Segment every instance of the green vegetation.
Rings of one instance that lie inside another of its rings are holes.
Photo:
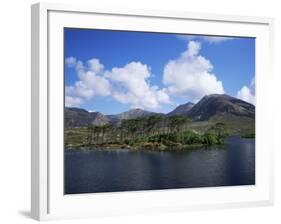
[[[219,135],[212,133],[208,132],[203,134],[197,133],[193,131],[188,130],[182,132],[176,133],[164,134],[153,136],[148,138],[148,142],[153,142],[162,143],[165,145],[169,146],[173,146],[174,144],[189,145],[196,145],[194,144],[206,145],[223,144],[223,138],[219,137]]]
[[[93,126],[77,128],[68,128],[65,132],[65,144],[66,148],[98,148],[102,149],[107,148],[120,148],[141,149],[160,150],[183,149],[197,146],[208,145],[218,145],[224,143],[224,138],[229,134],[225,123],[219,122],[216,123],[210,122],[200,126],[200,122],[194,122],[189,118],[185,116],[170,116],[170,117],[154,115],[145,117],[133,119],[123,120],[118,124],[108,124],[100,126]],[[199,124],[200,128],[196,128],[196,123]]]

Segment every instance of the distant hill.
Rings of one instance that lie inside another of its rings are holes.
[[[89,112],[83,109],[77,108],[65,108],[65,127],[82,127],[90,125],[94,125],[99,126],[104,125],[110,123],[110,119],[105,115],[101,114],[103,113],[95,112]]]
[[[177,107],[172,111],[167,114],[167,116],[182,115],[188,115],[189,112],[195,104],[190,102],[188,102],[188,103],[180,105]]]
[[[179,115],[192,117],[193,121],[205,121],[209,120],[213,118],[220,119],[229,119],[233,120],[242,118],[245,119],[249,119],[253,120],[255,117],[255,106],[251,104],[236,98],[223,94],[212,94],[202,98],[198,103],[194,104],[189,102],[185,104],[180,105],[172,111],[165,116]],[[137,118],[150,116],[155,115],[164,115],[166,114],[157,113],[144,110],[140,109],[133,109],[119,114],[113,115],[105,115],[99,112],[89,112],[83,109],[77,108],[65,108],[65,127],[85,127],[89,125],[93,125],[100,126],[107,124],[120,124],[121,121],[125,119],[133,119]]]
[[[223,94],[212,94],[202,98],[198,103],[194,105],[190,111],[189,110],[188,115],[195,120],[200,121],[204,121],[208,120],[213,117],[217,116],[226,115],[232,115],[240,117],[244,117],[253,118],[255,117],[255,106],[251,104],[236,98]]]
[[[65,127],[85,127],[89,125],[101,126],[107,124],[111,123],[112,124],[118,124],[121,120],[128,119],[132,119],[136,118],[149,116],[154,115],[159,115],[159,113],[156,113],[139,109],[133,109],[119,114],[113,115],[105,115],[99,112],[88,112],[88,111],[84,109],[67,107],[66,109],[65,107]]]
[[[65,128],[66,127],[76,127],[87,126],[89,123],[89,112],[83,109],[77,108],[65,108],[64,113]]]
[[[133,109],[116,115],[112,115],[121,120],[126,119],[134,119],[136,118],[150,116],[155,115],[159,115],[159,113],[152,112],[144,110],[137,108],[138,109]]]
[[[100,126],[111,123],[111,121],[109,117],[99,112],[91,112],[90,114],[89,112],[89,117],[90,117],[89,121],[90,125]]]

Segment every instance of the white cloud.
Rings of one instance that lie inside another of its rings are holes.
[[[94,58],[89,60],[88,61],[88,65],[90,70],[96,73],[99,73],[103,71],[104,67],[104,65],[100,63],[99,59]]]
[[[190,35],[177,35],[178,38],[184,40],[188,41],[195,40],[201,40],[205,41],[209,43],[218,43],[226,41],[235,39],[234,37],[218,36],[212,36]]]
[[[139,62],[132,62],[120,68],[114,68],[110,71],[107,71],[105,75],[111,82],[113,86],[112,90],[112,94],[113,98],[120,102],[125,104],[129,104],[132,108],[155,109],[159,108],[162,104],[166,104],[170,103],[170,99],[165,89],[159,89],[159,87],[150,85],[149,80],[151,76],[150,68],[146,65]]]
[[[149,83],[149,79],[151,78],[151,72],[148,66],[139,62],[132,62],[122,67],[115,67],[110,70],[105,70],[104,65],[97,59],[94,58],[86,62],[86,67],[83,62],[72,59],[76,63],[75,67],[78,79],[74,84],[65,88],[66,100],[66,105],[78,106],[86,101],[91,99],[95,96],[111,96],[119,102],[130,105],[133,108],[139,108],[155,110],[161,107],[162,104],[170,103],[170,99],[165,88],[160,90],[158,86],[154,86]]]
[[[73,107],[81,105],[83,102],[83,100],[81,98],[77,97],[67,96],[66,94],[65,101],[65,106],[68,107]]]
[[[187,97],[195,102],[205,95],[216,93],[220,94],[224,93],[224,90],[222,82],[218,80],[215,74],[211,73],[213,67],[210,61],[204,57],[199,54],[202,45],[198,42],[190,41],[187,46],[187,50],[182,53],[179,58],[170,61],[165,65],[164,69],[163,82],[167,87],[169,92],[177,96],[182,96]]]
[[[69,57],[65,59],[65,64],[69,67],[74,67],[75,66],[77,62],[76,58],[72,57]]]
[[[66,86],[65,90],[66,98],[66,103],[68,102],[73,106],[82,104],[85,100],[90,100],[94,96],[108,96],[110,93],[110,84],[108,80],[100,74],[104,67],[99,61],[98,59],[92,59],[87,62],[87,68],[82,62],[75,59],[76,63],[75,68],[78,76],[78,80],[71,86]]]
[[[250,85],[248,86],[243,86],[237,93],[236,97],[240,99],[250,103],[254,105],[255,105],[255,81],[254,77],[251,81]]]

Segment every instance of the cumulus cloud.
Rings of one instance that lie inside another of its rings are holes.
[[[112,90],[112,96],[118,101],[122,103],[131,105],[132,108],[157,109],[162,105],[160,104],[166,104],[170,103],[170,99],[165,89],[159,89],[159,86],[150,85],[149,80],[151,76],[151,72],[148,66],[139,62],[132,62],[120,68],[114,68],[110,71],[106,72],[105,76],[111,81],[114,86]]]
[[[87,66],[84,65],[83,62],[72,59],[71,61],[76,61],[75,66],[76,71],[78,76],[78,81],[75,82],[74,85],[68,86],[65,87],[66,103],[69,106],[78,106],[86,100],[90,100],[93,96],[108,96],[110,93],[110,84],[108,80],[101,74],[104,67],[99,61],[98,59],[92,59],[87,62]]]
[[[89,60],[88,59],[88,63],[87,61],[89,68],[89,70],[93,72],[98,73],[102,72],[104,68],[104,65],[100,63],[99,59],[94,58]]]
[[[190,35],[177,35],[178,38],[184,40],[188,41],[195,40],[193,41],[198,40],[205,41],[209,43],[218,43],[226,41],[235,39],[234,37],[218,36],[212,36]]]
[[[194,41],[190,41],[187,46],[187,50],[183,52],[176,60],[171,60],[164,66],[163,82],[167,87],[169,93],[173,94],[177,96],[182,96],[187,97],[191,100],[196,101],[202,97],[206,95],[216,93],[220,94],[224,93],[224,90],[222,82],[218,80],[215,74],[211,73],[213,66],[209,60],[199,54],[201,47],[201,43]]]
[[[115,67],[110,70],[106,70],[103,64],[98,59],[94,58],[85,63],[72,59],[69,62],[75,61],[75,67],[78,79],[74,84],[65,88],[66,101],[66,105],[71,106],[78,106],[88,100],[90,100],[95,96],[112,96],[117,101],[129,105],[133,108],[139,108],[155,110],[159,108],[162,104],[166,104],[170,103],[170,99],[165,88],[161,89],[157,86],[151,85],[149,81],[151,77],[151,69],[146,65],[139,62],[133,62],[129,63],[123,67]]]
[[[68,67],[75,67],[77,62],[76,58],[72,57],[69,57],[65,59],[65,62]]]
[[[83,103],[83,100],[82,99],[78,97],[74,97],[66,95],[65,98],[65,105],[66,107],[70,107],[77,106]]]
[[[255,105],[255,79],[253,78],[249,86],[243,86],[237,93],[236,97],[247,102],[251,103],[251,104]]]

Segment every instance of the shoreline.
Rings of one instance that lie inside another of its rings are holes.
[[[183,151],[201,148],[205,149],[217,146],[223,146],[224,144],[209,145],[201,144],[194,144],[190,145],[170,146],[148,146],[150,147],[144,146],[140,146],[120,145],[103,145],[95,146],[97,145],[88,146],[90,145],[80,146],[69,146],[65,147],[64,151],[81,151],[85,150],[92,151],[90,150],[107,151],[127,150],[132,151],[157,151],[161,152],[166,151]]]
[[[66,151],[81,151],[85,150],[92,151],[90,150],[109,151],[125,150],[136,151],[183,151],[201,148],[208,149],[214,147],[221,147],[225,145],[225,142],[221,144],[212,144],[210,145],[197,143],[199,144],[182,145],[184,144],[179,143],[172,145],[165,145],[162,143],[151,143],[147,142],[140,145],[117,144],[110,144],[88,145],[69,145],[64,147],[65,152]],[[252,137],[250,137],[252,138],[239,136],[242,139],[256,139]]]

